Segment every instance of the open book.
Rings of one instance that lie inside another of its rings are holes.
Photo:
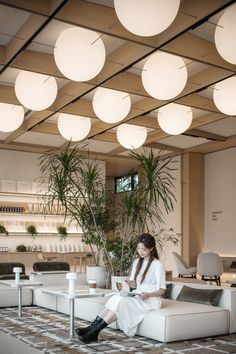
[[[141,295],[141,293],[135,290],[131,291],[133,292],[122,290],[118,292],[113,292],[106,294],[105,293],[105,297],[108,297],[114,295],[119,295],[123,297],[133,297],[137,295]]]

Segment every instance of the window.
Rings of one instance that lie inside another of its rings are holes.
[[[125,192],[126,191],[130,191],[138,187],[138,173],[135,173],[135,174],[123,176],[115,178],[115,193]]]

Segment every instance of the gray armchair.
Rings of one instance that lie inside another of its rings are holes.
[[[175,263],[177,270],[179,279],[180,278],[194,278],[196,279],[197,268],[195,267],[190,267],[180,255],[175,252],[172,252],[172,253]]]
[[[211,252],[204,252],[206,253],[201,253],[198,255],[197,264],[197,271],[203,280],[208,281],[215,281],[217,285],[221,285],[221,281],[220,277],[223,273],[223,265],[222,261],[220,257],[217,253]]]

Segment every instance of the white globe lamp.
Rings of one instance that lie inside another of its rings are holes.
[[[90,80],[99,74],[104,65],[106,57],[105,47],[102,40],[96,32],[82,28],[77,27],[73,27],[65,30],[61,33],[56,42],[54,52],[54,56],[57,67],[64,76],[72,80],[81,82]]]
[[[215,32],[215,43],[217,50],[223,59],[232,64],[236,65],[236,34],[235,36],[236,30],[236,5],[228,8],[221,17],[216,27]]]
[[[144,65],[141,78],[144,87],[147,92],[153,97],[160,100],[166,100],[171,99],[177,96],[184,88],[186,84],[188,75],[187,74],[187,70],[183,59],[177,56],[161,52],[157,52],[150,56]]]
[[[120,21],[125,28],[129,31],[137,35],[142,36],[152,36],[157,34],[165,30],[174,20],[176,16],[179,9],[180,0],[134,0],[130,1],[126,0],[114,0],[114,5],[117,16]]]
[[[90,118],[81,116],[72,115],[70,114],[60,113],[58,119],[58,128],[60,133],[65,139],[73,141],[80,141],[84,139],[89,134],[91,127],[91,122]]]
[[[220,111],[228,115],[236,115],[236,76],[232,76],[232,77],[217,83],[214,87],[213,95],[213,99],[216,106]]]
[[[192,121],[192,111],[190,107],[172,103],[169,104],[160,108],[158,112],[158,117],[157,115],[159,125],[162,130],[167,133],[171,135],[177,135],[182,133],[187,130],[190,126]]]
[[[25,71],[21,71],[17,77],[15,83],[15,92],[18,99],[22,105],[29,109],[34,111],[38,111],[46,109],[53,104],[56,98],[57,94],[57,84],[55,78],[51,76],[30,72]]]
[[[139,126],[127,124],[123,124],[118,127],[117,132],[117,139],[120,144],[127,149],[136,149],[140,147],[145,143],[147,136],[147,131],[146,127]]]
[[[20,127],[24,119],[24,110],[22,106],[15,105],[3,103],[0,103],[0,131],[5,132],[10,132],[15,130]]]
[[[103,121],[107,123],[115,123],[119,122],[125,118],[128,114],[130,110],[131,104],[131,100],[130,95],[124,92],[109,89],[101,87],[97,89],[97,90],[93,98],[93,108],[96,115]]]

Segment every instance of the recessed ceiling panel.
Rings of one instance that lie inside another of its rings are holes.
[[[159,143],[164,144],[183,149],[187,149],[192,147],[195,146],[203,144],[209,141],[208,139],[202,138],[197,138],[189,136],[181,135],[177,135],[179,136],[174,136],[168,137],[164,139],[158,140]]]
[[[41,133],[33,132],[27,132],[25,133],[13,141],[16,142],[28,144],[40,145],[47,146],[58,147],[62,145],[68,141],[61,136],[59,135],[53,135]]]

